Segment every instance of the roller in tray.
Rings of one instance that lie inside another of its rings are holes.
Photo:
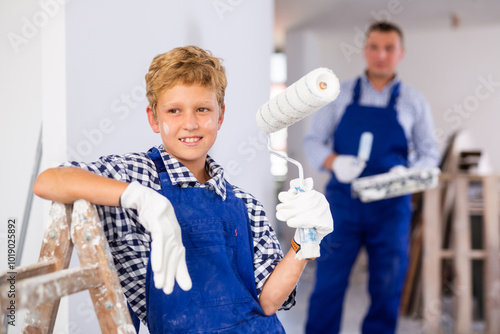
[[[404,195],[419,192],[436,187],[438,183],[438,177],[440,173],[440,169],[436,167],[434,168],[409,168],[403,172],[391,172],[364,177],[358,179],[352,182],[351,188],[355,197],[359,197],[362,202],[370,202]]]

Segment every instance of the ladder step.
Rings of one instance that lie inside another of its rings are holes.
[[[55,272],[37,277],[28,278],[16,283],[16,295],[15,300],[16,304],[16,308],[20,309],[42,304],[58,299],[64,296],[88,289],[98,287],[103,284],[98,265],[98,263],[90,266],[78,268],[74,268]],[[1,308],[5,309],[9,300],[2,298]]]

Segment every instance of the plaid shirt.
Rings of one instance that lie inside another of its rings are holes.
[[[96,205],[97,209],[101,218],[105,234],[107,238],[122,287],[130,305],[139,318],[144,322],[146,315],[145,284],[146,268],[149,256],[150,242],[150,235],[139,222],[136,210],[123,208],[118,206],[114,207]],[[278,263],[284,256],[274,231],[269,224],[262,204],[250,194],[237,187],[232,186],[236,197],[244,201],[247,208],[254,242],[254,269],[257,294],[259,295],[266,280]],[[159,190],[161,186],[156,168],[153,162],[146,153],[131,153],[123,155],[112,155],[102,157],[97,161],[91,163],[73,162],[66,162],[63,166],[79,167],[106,177],[126,182],[136,181],[155,190]],[[162,145],[158,146],[164,161],[168,174],[173,185],[178,185],[183,188],[192,187],[198,187],[211,189],[224,200],[226,196],[226,183],[223,168],[214,161],[211,157],[207,156],[206,167],[211,179],[203,184],[199,183],[192,173],[182,164],[164,150]],[[295,289],[280,309],[290,309],[295,303]]]

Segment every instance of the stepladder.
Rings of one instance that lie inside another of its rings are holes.
[[[426,191],[424,195],[424,227],[422,269],[422,288],[423,316],[425,333],[448,333],[465,334],[475,333],[473,314],[474,302],[473,289],[473,278],[478,276],[472,265],[474,260],[484,263],[479,284],[484,287],[480,305],[484,311],[483,328],[482,333],[491,334],[500,333],[500,218],[499,201],[500,179],[497,175],[475,175],[459,173],[450,175],[442,175],[439,187]],[[453,326],[445,331],[443,325],[443,263],[451,264],[453,279],[451,283],[451,299],[453,303]],[[480,221],[481,225],[481,248],[472,247],[471,240],[473,240],[471,230]],[[480,189],[479,201],[472,196],[476,189]],[[480,220],[472,218],[480,216]],[[444,219],[450,215],[450,220]],[[449,225],[444,224],[449,221]]]
[[[129,312],[126,300],[121,288],[110,250],[95,206],[84,200],[77,200],[71,205],[53,202],[51,206],[48,225],[44,233],[39,259],[37,263],[19,267],[0,274],[0,304],[1,308],[0,321],[0,334],[4,334],[11,316],[13,311],[25,309],[25,318],[18,326],[22,325],[23,333],[52,333],[55,323],[61,298],[88,289],[102,333],[136,333]],[[80,267],[68,268],[74,247],[80,262]],[[14,285],[14,293],[6,293],[11,290]]]

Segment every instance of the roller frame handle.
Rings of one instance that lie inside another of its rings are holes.
[[[299,228],[299,238],[298,243],[300,244],[301,254],[302,258],[307,259],[314,259],[320,256],[320,250],[318,238],[316,229],[312,228]],[[295,187],[296,192],[305,192],[304,188],[300,187]]]

